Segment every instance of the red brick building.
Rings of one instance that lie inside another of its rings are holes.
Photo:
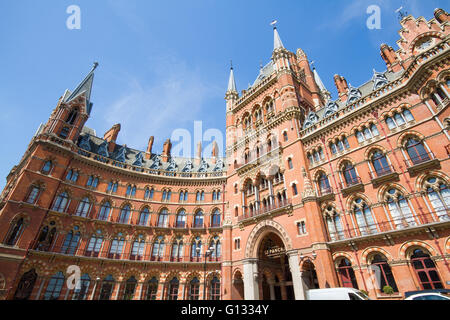
[[[247,299],[304,299],[306,289],[349,286],[365,290],[372,299],[401,299],[407,291],[450,287],[450,194],[449,185],[450,125],[449,16],[443,9],[437,9],[432,20],[409,16],[402,19],[397,51],[385,43],[381,47],[381,55],[387,66],[386,72],[374,72],[372,79],[358,87],[351,87],[343,76],[334,76],[339,97],[333,100],[301,48],[295,54],[285,48],[275,27],[272,60],[262,68],[253,85],[238,95],[232,68],[226,95],[226,159],[219,157],[217,145],[204,159],[200,147],[194,159],[171,157],[171,141],[167,140],[160,155],[152,151],[153,136],[146,151],[115,144],[121,125],[115,125],[101,137],[84,125],[92,108],[90,97],[95,67],[73,92],[65,92],[45,125],[39,128],[19,164],[12,169],[0,199],[0,292],[2,299]],[[66,286],[74,273],[70,266],[80,267],[81,287],[73,289]]]

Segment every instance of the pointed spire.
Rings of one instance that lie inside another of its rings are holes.
[[[284,46],[278,33],[276,26],[274,24],[273,30],[274,28],[274,50],[282,48],[284,49]]]
[[[315,68],[314,66],[313,69],[314,78],[321,92],[322,91],[327,91],[327,90],[324,85],[318,73]]]
[[[229,79],[227,92],[237,92],[236,88],[236,84],[235,81],[233,68],[232,63],[230,69],[230,74]]]
[[[92,102],[91,104],[90,99],[93,83],[94,77],[94,73],[95,69],[99,66],[98,62],[94,62],[92,69],[84,79],[70,95],[64,102],[68,102],[72,100],[83,93],[85,93],[86,101],[86,105],[88,114],[91,114],[90,113],[92,106]]]

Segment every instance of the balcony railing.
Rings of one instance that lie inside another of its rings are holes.
[[[397,231],[429,224],[450,221],[450,209],[444,209],[436,212],[415,215],[417,216],[410,215],[386,221],[382,221],[375,224],[353,228],[344,228],[340,231],[334,232],[329,232],[329,241],[333,242],[335,241],[344,240],[361,237],[374,235],[388,232]],[[341,223],[344,224],[344,222],[341,218]]]
[[[394,166],[386,166],[388,167],[383,167],[375,170],[374,172],[370,172],[370,175],[372,179],[374,179],[382,177],[393,173],[396,170],[392,167]]]
[[[120,260],[141,261],[145,262],[152,261],[159,262],[157,261],[166,262],[205,262],[203,255],[200,257],[193,257],[190,255],[177,256],[169,255],[136,254],[128,252],[114,253],[104,250],[98,251],[86,248],[82,250],[79,246],[71,248],[73,250],[63,250],[68,248],[67,247],[59,246],[42,246],[37,242],[32,242],[30,249],[36,252],[45,252],[51,254],[58,254],[66,256],[107,259],[114,260]],[[207,257],[206,262],[210,262],[212,263],[221,261],[221,257]]]
[[[420,154],[413,157],[410,157],[410,161],[407,160],[405,161],[408,167],[418,165],[427,161],[429,161],[435,159],[434,154],[431,152],[425,152],[427,153]]]
[[[344,188],[348,188],[359,184],[362,184],[362,181],[360,177],[353,177],[350,179],[345,179]]]
[[[405,163],[408,171],[411,175],[415,175],[419,172],[434,169],[439,168],[440,164],[439,165],[439,160],[435,158],[434,154],[431,152],[425,152],[427,153],[420,154],[413,157],[410,157],[409,160],[405,160]]]
[[[256,217],[263,214],[268,213],[275,210],[287,207],[291,205],[291,201],[290,199],[286,199],[281,201],[276,201],[276,203],[265,206],[267,207],[261,206],[258,210],[254,209],[254,210],[250,212],[246,212],[241,216],[237,217],[239,222],[250,218]]]

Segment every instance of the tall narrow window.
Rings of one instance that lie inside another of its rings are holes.
[[[430,160],[430,158],[422,142],[415,138],[409,138],[407,141],[406,145],[406,149],[411,161],[414,165]]]
[[[156,300],[158,288],[158,279],[155,278],[157,277],[153,277],[152,279],[148,281],[148,284],[146,298],[148,300]]]
[[[358,287],[354,271],[352,267],[351,263],[348,259],[344,258],[339,264],[338,269],[338,273],[343,287],[346,287],[358,289]]]
[[[164,244],[164,240],[163,236],[158,236],[155,240],[153,244],[152,253],[152,260],[160,260],[163,258],[164,254],[165,245]]]
[[[130,215],[131,211],[131,207],[128,205],[127,205],[122,208],[119,218],[119,223],[128,223],[128,222]]]
[[[393,222],[396,228],[401,228],[411,226],[415,226],[416,224],[413,214],[409,206],[408,202],[400,191],[392,188],[388,190],[385,197],[389,211],[393,220]]]
[[[138,236],[133,243],[132,250],[130,258],[130,260],[143,260],[145,247],[145,240],[143,235],[142,234]]]
[[[210,291],[210,300],[220,300],[220,280],[216,277],[215,277],[211,280]]]
[[[169,285],[167,295],[167,300],[177,300],[178,296],[179,282],[177,278],[175,276],[169,283]]]
[[[345,181],[347,186],[351,186],[356,184],[360,181],[359,180],[357,176],[356,171],[354,167],[350,162],[346,162],[343,167],[343,173]]]
[[[90,278],[88,274],[83,274],[80,280],[80,286],[75,288],[73,293],[72,300],[87,300],[87,294],[89,289],[90,283]]]
[[[62,272],[61,271],[52,276],[48,284],[46,291],[44,295],[44,300],[58,300],[59,297],[64,283],[64,276]]]
[[[334,241],[339,240],[344,238],[344,235],[339,214],[337,213],[333,207],[329,206],[330,207],[327,207],[324,213],[326,222],[331,240]]]
[[[220,221],[221,219],[221,214],[219,210],[217,209],[215,209],[212,214],[212,219],[211,226],[214,227],[219,227],[221,223]]]
[[[61,212],[65,212],[68,204],[69,198],[67,192],[61,192],[63,193],[59,194],[52,208],[53,211]]]
[[[434,289],[444,289],[434,262],[430,257],[430,255],[426,253],[421,249],[416,249],[411,256],[411,262],[415,270],[420,283],[423,290]]]
[[[97,218],[98,220],[107,221],[111,210],[111,206],[110,202],[106,201],[101,207]]]
[[[123,233],[118,233],[118,235],[112,240],[109,252],[109,255],[108,255],[110,259],[120,259],[123,251],[123,247],[125,242],[125,240],[122,234]]]
[[[124,295],[123,299],[126,300],[133,300],[134,297],[137,284],[137,281],[135,277],[133,276],[127,280],[125,286]]]
[[[200,238],[201,237],[196,237],[193,241],[191,247],[191,258],[195,258],[199,259],[201,257],[202,247],[202,242]]]
[[[73,109],[69,114],[66,120],[66,124],[67,122],[68,124],[73,125],[76,119],[78,112],[78,110],[77,109]]]
[[[450,220],[449,212],[450,204],[450,191],[445,181],[442,180],[435,177],[431,177],[426,180],[425,185],[425,190],[434,212],[437,216],[440,221],[446,221]]]
[[[182,209],[178,212],[177,216],[176,225],[177,228],[185,228],[186,224],[186,213],[184,209]]]
[[[189,286],[189,300],[199,300],[199,292],[200,282],[197,277],[195,277],[190,281]]]
[[[78,225],[76,226],[67,234],[61,250],[61,253],[70,255],[74,255],[78,247],[79,242],[81,235],[82,234],[78,231],[79,229]]]
[[[84,197],[81,202],[80,202],[76,211],[76,215],[82,217],[87,217],[89,213],[91,207],[91,203],[89,198],[88,197]]]
[[[168,225],[168,210],[166,209],[162,209],[159,215],[158,220],[158,227],[167,227]]]
[[[372,234],[378,232],[370,209],[364,201],[360,198],[357,198],[354,202],[354,215],[359,228],[361,235]]]
[[[172,246],[172,256],[171,254],[172,261],[181,261],[181,260],[183,257],[183,242],[181,237],[177,237],[174,241],[174,242]]]
[[[194,227],[199,228],[203,227],[203,218],[204,216],[202,211],[200,210],[198,211],[197,211],[194,217]]]
[[[111,276],[113,275],[109,275],[101,282],[103,282],[102,285],[100,292],[99,300],[110,300],[111,298],[112,293],[115,283],[115,279]]]
[[[139,222],[138,224],[142,226],[146,226],[148,222],[150,214],[148,207],[145,207],[141,212],[139,218]]]
[[[7,238],[5,243],[10,246],[15,246],[23,230],[24,226],[24,220],[22,217],[17,220],[13,222]]]
[[[398,292],[398,290],[393,274],[389,265],[386,258],[380,254],[376,254],[371,262],[372,268],[377,275],[376,277],[378,288],[382,293],[385,286],[390,286],[394,292]]]
[[[378,150],[374,152],[373,153],[371,158],[372,160],[372,164],[374,168],[377,175],[377,176],[381,176],[392,172],[386,157],[382,152]]]
[[[321,195],[323,195],[331,193],[331,189],[328,178],[326,174],[322,172],[319,176],[318,181],[318,183]]]
[[[88,245],[85,252],[85,255],[91,257],[98,257],[100,254],[100,252],[103,242],[102,230],[97,230],[94,235],[90,238]]]
[[[52,168],[52,161],[46,161],[44,165],[41,170],[42,173],[47,175],[48,174],[49,174]]]

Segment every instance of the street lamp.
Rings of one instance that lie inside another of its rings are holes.
[[[204,266],[204,280],[203,297],[205,301],[206,299],[206,267],[207,257],[211,255],[214,251],[214,247],[211,246],[210,248],[206,250],[204,257],[205,257]],[[196,248],[197,256],[201,256],[200,255],[201,248],[199,247]]]

